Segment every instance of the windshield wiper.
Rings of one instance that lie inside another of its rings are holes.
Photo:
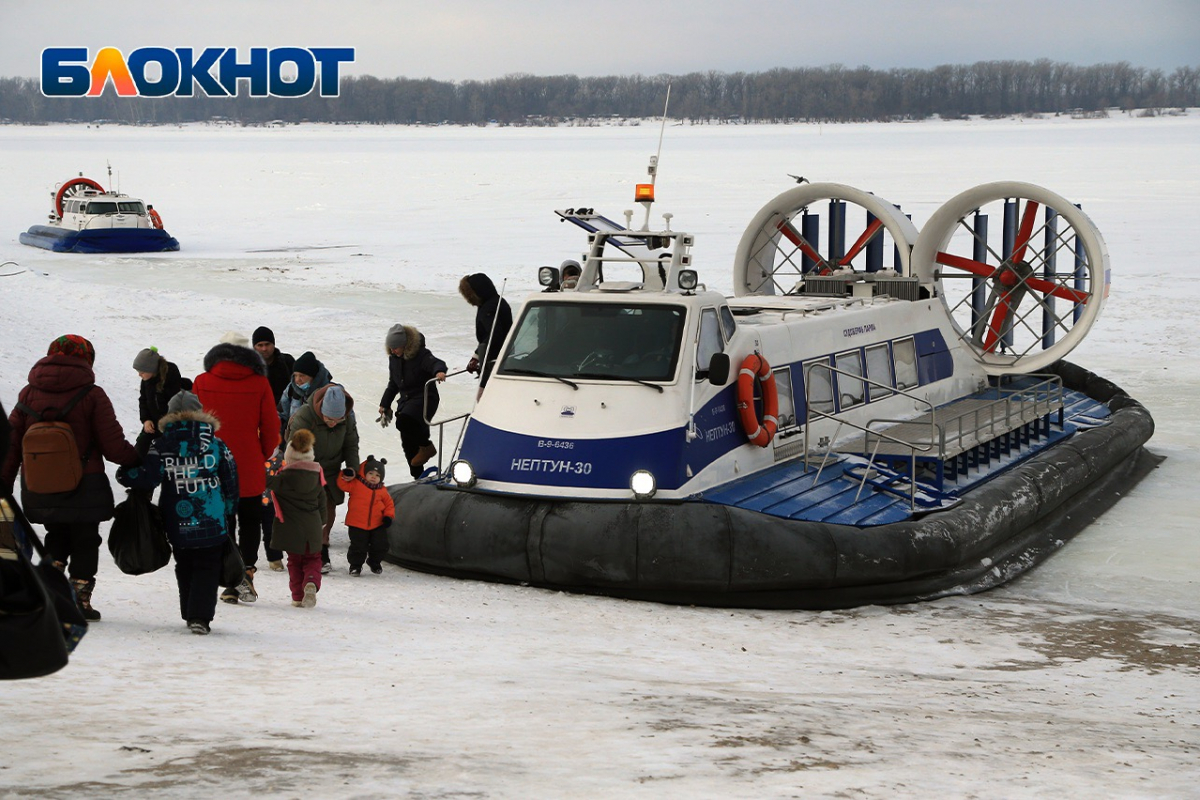
[[[613,380],[620,381],[631,381],[656,389],[660,394],[664,391],[662,386],[636,377],[618,376],[610,374],[590,373],[575,373],[573,377],[588,379]]]
[[[545,378],[553,378],[570,386],[577,391],[579,387],[576,383],[560,376],[535,370],[520,368],[505,368],[502,373]]]

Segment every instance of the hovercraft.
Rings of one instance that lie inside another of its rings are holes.
[[[447,471],[392,491],[402,512],[389,530],[390,559],[406,567],[439,574],[662,602],[731,607],[822,609],[914,601],[981,591],[1007,582],[1051,554],[1125,494],[1160,461],[1143,447],[1154,431],[1150,413],[1115,385],[1063,360],[1100,315],[1110,284],[1109,254],[1092,220],[1068,200],[1031,183],[1001,182],[974,187],[945,203],[919,232],[898,205],[840,184],[802,184],[774,198],[752,220],[735,252],[733,298],[704,288],[692,263],[692,235],[649,225],[653,183],[637,187],[647,223],[635,230],[629,210],[622,224],[584,208],[555,212],[587,233],[588,248],[576,287],[563,289],[558,268],[542,267],[543,292],[527,298]]]
[[[57,252],[92,253],[129,253],[179,251],[179,242],[166,232],[158,212],[140,199],[113,191],[107,191],[97,182],[81,175],[57,186],[52,192],[52,207],[47,224],[32,226],[18,238],[21,243]]]

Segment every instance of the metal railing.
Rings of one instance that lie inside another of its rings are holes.
[[[437,441],[436,448],[437,468],[439,475],[443,473],[443,457],[447,455],[445,451],[445,442],[446,426],[451,423],[462,420],[454,446],[449,455],[452,456],[457,453],[465,433],[466,421],[473,412],[469,411],[443,419],[435,422],[425,415],[424,410],[429,407],[429,390],[432,384],[438,382],[436,377],[426,381],[423,391],[423,412],[422,417],[425,423],[432,429],[437,428]],[[466,368],[447,373],[445,377],[446,381],[450,378],[467,372]],[[452,464],[453,457],[449,460]]]
[[[834,375],[844,375],[869,387],[874,387],[893,395],[904,396],[918,405],[927,407],[930,419],[930,439],[937,432],[933,419],[934,406],[929,400],[917,396],[909,392],[833,366],[825,363],[817,363],[804,366],[806,417],[804,431],[804,462],[806,472],[809,467],[810,450],[809,443],[809,433],[814,417],[829,419],[838,422],[814,479],[815,485],[827,463],[838,434],[844,425],[864,432],[864,439],[871,432],[868,426],[846,420],[835,413],[828,413],[814,409],[810,394],[812,383],[810,379],[813,369],[825,369],[830,376],[829,385],[832,390]],[[909,441],[879,431],[880,442],[876,444],[876,452],[883,441],[890,441],[908,450],[911,467],[909,473],[909,495],[910,509],[915,508],[916,488],[916,452],[929,452],[932,446]],[[856,497],[857,501],[874,466],[875,453],[871,454],[869,463],[863,474]]]

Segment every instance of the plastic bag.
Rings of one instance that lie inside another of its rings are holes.
[[[226,536],[222,557],[221,586],[227,588],[237,588],[246,577],[246,569],[239,549],[231,536]]]
[[[154,572],[167,564],[172,556],[158,507],[153,504],[148,493],[134,490],[129,490],[126,499],[116,507],[108,542],[109,549],[119,569],[125,574],[138,575]]]

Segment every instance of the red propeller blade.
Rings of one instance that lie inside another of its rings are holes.
[[[1038,203],[1034,201],[1028,201],[1023,213],[1010,263],[1016,263],[1022,261],[1036,220],[1036,212],[1039,207]]]
[[[850,249],[839,261],[839,266],[845,266],[850,263],[855,256],[865,247],[883,226],[882,220],[876,218],[867,228]]]
[[[777,226],[778,230],[807,256],[818,264],[825,265],[826,261],[795,229],[788,220],[784,219],[779,222]]]
[[[1041,278],[1029,277],[1024,281],[1027,286],[1043,293],[1081,304],[1086,303],[1090,297],[1090,293],[1075,290]],[[990,278],[997,272],[995,268],[981,262],[939,251],[936,257],[937,263],[957,268],[985,278]],[[1017,281],[1011,272],[1006,272],[1000,281],[1006,285],[1012,285]]]

